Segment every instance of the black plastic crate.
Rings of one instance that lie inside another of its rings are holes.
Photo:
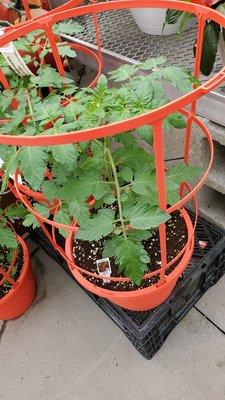
[[[137,312],[126,310],[114,304],[107,300],[88,292],[87,293],[95,302],[123,331],[132,343],[145,358],[151,359],[156,352],[160,349],[168,335],[201,296],[205,293],[207,289],[216,283],[222,276],[225,272],[225,231],[208,222],[202,218],[198,218],[198,223],[196,229],[195,245],[193,256],[188,266],[181,277],[172,293],[166,302],[152,310],[141,312]],[[49,243],[40,229],[37,229],[30,234],[34,240],[38,242],[49,255],[54,259],[69,273],[67,263],[58,254]],[[203,251],[199,245],[200,240],[207,241],[207,246]],[[190,216],[194,220],[194,214],[189,212]]]

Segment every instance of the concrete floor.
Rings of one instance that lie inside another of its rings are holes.
[[[0,369],[1,400],[126,400],[225,400],[225,335],[194,307],[170,335],[158,353],[149,361],[145,360],[135,349],[120,330],[89,298],[68,276],[65,272],[42,251],[38,250],[37,255],[41,262],[38,269],[39,291],[35,303],[25,315],[16,320],[1,324]],[[198,303],[196,307],[217,324],[221,330],[225,330],[225,276],[217,285],[210,289]]]

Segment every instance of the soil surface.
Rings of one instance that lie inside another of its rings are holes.
[[[23,252],[21,248],[20,251],[17,257],[17,261],[12,271],[11,276],[14,281],[16,281],[19,279],[20,275],[23,265],[24,260],[23,257]],[[10,266],[9,262],[7,260],[7,256],[8,250],[4,248],[0,247],[0,252],[3,256],[3,258],[1,258],[0,264],[2,268],[7,272]],[[12,286],[7,280],[4,280],[2,284],[0,286],[0,299],[4,297],[10,290]],[[0,272],[0,280],[2,279],[2,275]]]
[[[90,272],[98,273],[97,268],[96,261],[103,258],[102,253],[103,249],[104,239],[97,241],[91,241],[91,242],[74,239],[74,259],[77,265]],[[181,214],[178,212],[173,213],[170,220],[166,223],[167,241],[167,250],[168,262],[175,258],[176,255],[180,252],[187,242],[187,232],[186,225]],[[104,283],[103,280],[85,275],[85,276],[91,283],[109,290],[126,291],[136,290],[150,286],[158,282],[159,278],[159,273],[154,276],[142,281],[141,285],[137,286],[130,282],[114,282]],[[155,271],[159,269],[161,264],[159,238],[158,231],[156,234],[146,241],[142,242],[146,251],[148,252],[150,258],[150,262],[148,265],[149,272]],[[110,260],[112,272],[111,277],[124,277],[123,274],[118,275],[118,269],[115,260],[112,256]],[[166,275],[169,275],[177,265],[179,261],[166,271]]]

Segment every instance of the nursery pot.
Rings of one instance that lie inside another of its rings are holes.
[[[131,9],[131,13],[133,18],[140,30],[144,33],[155,35],[167,35],[176,34],[179,29],[179,22],[173,25],[166,25],[163,31],[163,26],[165,21],[166,13],[166,9],[152,8],[138,8],[136,9]]]
[[[0,3],[0,21],[6,21],[13,24],[20,16],[20,13],[16,10],[9,7],[8,2],[9,1],[4,1],[6,2]]]
[[[71,232],[66,241],[66,256],[71,260],[68,264],[72,274],[79,283],[87,290],[98,296],[105,298],[118,305],[124,308],[136,311],[145,311],[156,307],[162,303],[168,298],[176,284],[179,277],[185,269],[193,254],[194,243],[194,239],[193,235],[194,231],[192,223],[186,210],[182,208],[181,213],[186,224],[188,236],[188,241],[184,252],[178,264],[172,272],[167,276],[165,276],[165,280],[163,284],[154,284],[145,288],[131,291],[116,291],[105,289],[94,284],[87,280],[85,276],[76,266],[73,260],[73,245],[74,233]]]
[[[36,292],[36,284],[35,279],[33,273],[30,268],[30,259],[28,249],[26,244],[21,237],[17,236],[17,240],[21,246],[23,253],[23,264],[20,276],[16,282],[16,285],[10,289],[10,290],[5,296],[0,299],[0,320],[9,320],[14,319],[22,315],[28,309],[32,302],[35,296]]]

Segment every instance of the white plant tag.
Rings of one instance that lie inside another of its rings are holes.
[[[110,277],[112,272],[111,267],[110,261],[109,258],[103,258],[105,259],[100,259],[96,261],[97,266],[97,270],[100,276],[105,276]],[[103,282],[106,283],[110,283],[110,280],[104,279],[103,278]]]
[[[11,42],[2,47],[0,47],[0,53],[1,53],[8,64],[17,74],[21,76],[34,75],[30,69],[29,69],[18,51],[13,44],[13,42]],[[1,37],[4,33],[4,29],[0,27],[0,35]]]

